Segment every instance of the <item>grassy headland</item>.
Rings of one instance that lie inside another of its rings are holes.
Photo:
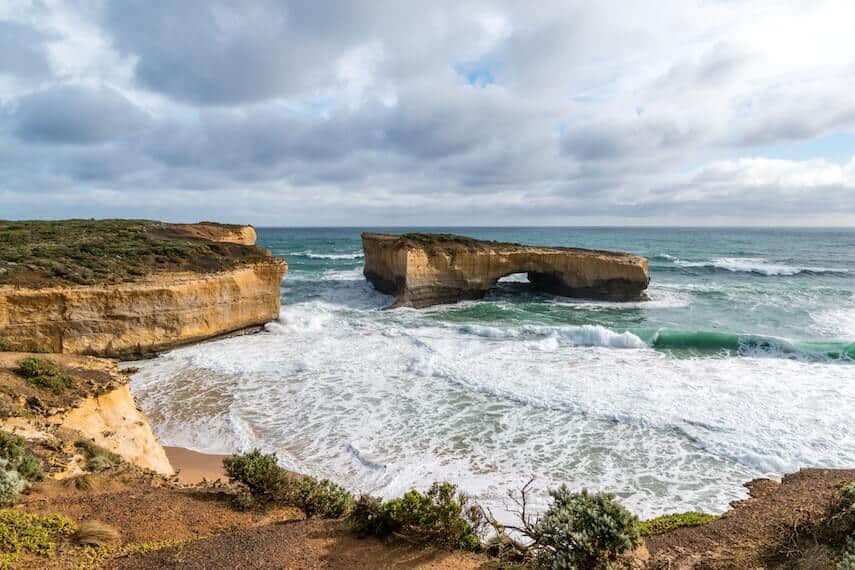
[[[186,271],[207,273],[226,270],[239,265],[269,258],[269,252],[259,247],[203,240],[180,226],[146,220],[65,220],[61,221],[0,221],[0,285],[14,285],[38,288],[59,285],[82,285],[109,284],[134,281],[152,273]]]

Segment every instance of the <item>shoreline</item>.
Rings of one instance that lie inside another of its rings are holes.
[[[217,480],[228,481],[222,462],[224,458],[229,457],[229,454],[208,454],[177,446],[162,446],[175,472],[179,482],[186,484],[197,484],[205,481],[212,482]]]

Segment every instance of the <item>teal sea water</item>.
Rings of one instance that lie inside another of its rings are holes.
[[[290,262],[282,287],[282,313],[265,333],[181,349],[144,364],[134,383],[135,393],[165,442],[217,453],[257,447],[277,452],[287,467],[337,480],[357,490],[389,495],[439,479],[455,481],[487,503],[500,502],[506,491],[535,474],[540,492],[559,483],[614,491],[643,516],[678,510],[724,511],[729,501],[745,495],[741,483],[758,476],[776,476],[803,466],[850,467],[855,464],[855,247],[854,230],[537,228],[418,228],[502,241],[629,251],[649,257],[652,278],[648,301],[624,304],[557,297],[529,290],[524,274],[507,276],[484,300],[420,310],[382,310],[392,299],[373,290],[363,277],[360,231],[369,229],[268,229],[259,229],[259,243]]]

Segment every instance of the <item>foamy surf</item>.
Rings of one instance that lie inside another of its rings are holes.
[[[191,346],[141,364],[132,389],[164,442],[206,451],[227,452],[257,447],[276,452],[286,467],[339,481],[352,489],[390,497],[437,480],[452,480],[500,513],[505,492],[536,474],[535,504],[544,504],[546,488],[560,484],[612,491],[641,516],[688,510],[720,511],[745,494],[743,482],[759,476],[774,476],[806,466],[843,467],[855,464],[855,428],[849,418],[855,405],[850,312],[854,301],[852,249],[835,245],[851,238],[799,237],[806,245],[801,252],[779,233],[709,234],[652,231],[555,230],[532,232],[539,242],[636,251],[651,256],[652,282],[649,301],[621,303],[562,298],[530,291],[524,275],[510,276],[483,300],[425,309],[383,310],[393,299],[374,290],[363,278],[361,260],[334,258],[359,251],[359,232],[346,230],[262,231],[259,240],[277,253],[302,252],[328,257],[290,256],[281,314],[262,334]],[[505,235],[492,230],[472,230],[475,237],[530,242],[524,229]],[[704,266],[680,267],[681,259]]]

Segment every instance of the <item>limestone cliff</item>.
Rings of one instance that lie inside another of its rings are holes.
[[[87,440],[122,457],[128,463],[166,475],[172,474],[173,470],[163,448],[152,431],[147,419],[137,407],[129,390],[127,376],[118,371],[115,361],[92,357],[69,355],[52,355],[0,352],[0,388],[6,417],[0,420],[0,429],[19,435],[41,449],[54,477],[63,478],[79,474],[85,470],[85,459],[75,447],[75,441]],[[30,384],[14,372],[21,361],[29,357],[51,363],[69,377],[68,386],[60,392],[48,390]]]
[[[649,281],[647,258],[624,253],[559,247],[538,247],[476,240],[459,236],[424,234],[393,235],[365,233],[362,237],[365,260],[364,276],[379,290],[397,296],[395,306],[420,307],[480,298],[503,276],[525,272],[534,287],[558,295],[625,301],[641,299]]]
[[[48,287],[35,289],[0,286],[0,337],[17,349],[121,357],[138,356],[262,324],[278,317],[280,301],[280,283],[287,269],[285,261],[271,257],[267,261],[250,264],[217,273],[205,274],[181,272],[153,274],[135,282],[110,285]]]
[[[169,224],[169,227],[185,232],[189,236],[197,237],[203,239],[216,242],[237,244],[250,246],[255,245],[257,237],[255,230],[252,225],[236,225],[222,224],[211,222],[200,222],[193,224]]]

